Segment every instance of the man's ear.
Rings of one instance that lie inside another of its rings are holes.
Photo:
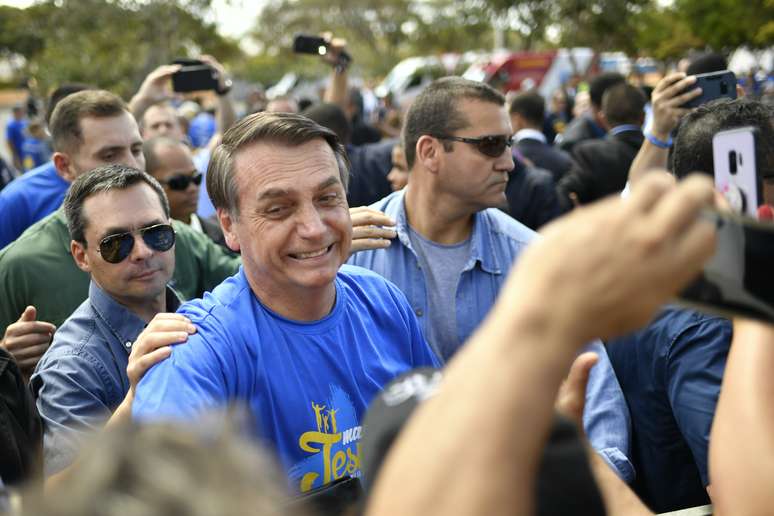
[[[439,140],[428,135],[423,135],[417,140],[416,149],[415,162],[421,164],[423,168],[427,169],[430,173],[437,174],[440,165],[439,161],[442,153],[444,152],[443,147],[443,143]]]
[[[238,236],[235,231],[234,224],[234,219],[227,209],[217,208],[217,216],[224,234],[224,237],[227,245],[233,252],[240,252],[241,249]]]
[[[75,173],[71,158],[67,154],[60,152],[55,152],[52,157],[52,159],[58,175],[66,181],[71,182],[75,181]]]
[[[86,251],[86,247],[85,245],[74,240],[71,240],[70,247],[71,253],[76,264],[79,268],[85,272],[90,273],[91,269],[88,255]]]

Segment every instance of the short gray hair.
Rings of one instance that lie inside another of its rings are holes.
[[[88,222],[83,213],[83,203],[92,195],[117,189],[123,190],[140,183],[146,183],[155,191],[158,196],[166,218],[170,217],[170,208],[165,192],[157,180],[145,172],[121,164],[113,164],[96,168],[78,177],[70,186],[64,200],[64,207],[70,238],[86,246],[85,233]]]
[[[323,139],[335,154],[341,181],[346,191],[349,179],[349,162],[345,150],[335,133],[304,116],[290,113],[259,112],[244,118],[231,127],[224,135],[222,142],[213,152],[208,168],[206,179],[207,190],[215,208],[226,209],[235,219],[239,216],[238,190],[234,165],[234,158],[237,152],[250,144],[262,142],[278,143],[286,146],[295,147],[319,138]]]

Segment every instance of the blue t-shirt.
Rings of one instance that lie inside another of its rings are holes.
[[[608,343],[608,354],[630,409],[632,425],[632,450],[630,456],[638,473],[631,487],[654,512],[661,513],[710,503],[705,487],[712,482],[708,474],[708,442],[732,335],[732,326],[728,320],[669,305],[646,328]]]
[[[46,163],[51,157],[52,152],[49,145],[45,140],[41,140],[32,136],[28,136],[24,141],[22,145],[22,163],[25,170],[30,170]]]
[[[194,147],[197,148],[205,147],[213,136],[216,130],[216,124],[215,117],[211,114],[207,112],[200,112],[190,121],[188,135],[191,142]]]
[[[172,355],[149,371],[139,384],[133,404],[133,416],[140,420],[191,420],[209,409],[217,409],[234,402],[246,406],[254,418],[256,432],[275,449],[294,489],[305,491],[319,487],[339,478],[360,475],[360,424],[365,411],[374,396],[394,377],[412,368],[424,366],[438,367],[438,361],[424,340],[405,296],[394,286],[376,274],[357,267],[343,265],[335,279],[336,301],[330,315],[310,323],[289,320],[268,309],[253,294],[242,269],[203,298],[186,303],[179,309],[197,325],[197,332],[183,345],[173,347]]]
[[[52,161],[26,173],[9,183],[0,193],[0,249],[12,242],[22,234],[31,225],[57,210],[61,205],[70,183],[60,177]]]
[[[21,120],[12,119],[8,123],[6,127],[6,139],[21,157],[22,148],[25,138],[25,129],[27,125],[27,121],[23,119]]]

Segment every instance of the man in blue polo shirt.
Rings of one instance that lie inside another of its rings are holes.
[[[408,186],[371,205],[396,221],[397,237],[388,247],[355,253],[349,261],[378,273],[397,285],[407,297],[429,344],[442,360],[448,361],[482,322],[491,309],[512,265],[536,236],[534,232],[496,208],[505,204],[506,183],[514,165],[510,150],[511,125],[503,96],[489,86],[459,78],[444,78],[434,82],[418,96],[407,113],[403,134],[405,153],[410,172]],[[598,341],[589,349],[599,354],[599,363],[592,369],[588,388],[584,424],[592,446],[604,456],[624,480],[634,479],[634,471],[627,457],[629,450],[629,412],[603,346]]]
[[[8,147],[11,153],[13,165],[19,170],[23,170],[22,148],[25,138],[25,131],[27,126],[26,111],[22,105],[15,105],[12,109],[12,117],[7,124],[5,135]]]
[[[240,121],[224,135],[223,143],[214,152],[206,180],[229,246],[241,252],[244,268],[202,298],[183,305],[180,310],[198,327],[185,346],[174,348],[168,360],[153,368],[138,386],[132,412],[137,419],[195,419],[200,413],[234,403],[245,405],[252,414],[257,432],[276,450],[294,488],[304,492],[347,476],[360,477],[360,420],[373,397],[394,377],[410,368],[439,365],[425,341],[405,296],[382,277],[358,267],[342,265],[350,254],[352,225],[346,200],[348,170],[345,152],[334,133],[299,115],[284,113],[258,113]]]

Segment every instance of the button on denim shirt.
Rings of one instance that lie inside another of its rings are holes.
[[[470,257],[460,276],[456,296],[456,316],[459,341],[465,342],[488,313],[505,281],[512,264],[537,234],[500,210],[491,208],[475,213],[471,238]],[[630,417],[626,403],[604,347],[599,341],[589,345],[585,350],[597,353],[600,360],[592,370],[587,387],[586,406],[584,414],[584,427],[592,445],[609,462],[623,479],[628,482],[634,479],[634,470],[628,458],[630,437]],[[348,263],[373,270],[397,285],[407,297],[420,323],[420,327],[426,335],[428,324],[428,298],[424,275],[415,251],[410,242],[403,190],[393,193],[369,207],[385,213],[396,221],[397,237],[388,248],[358,252],[351,256]]]
[[[130,390],[126,370],[132,345],[147,323],[110,297],[92,280],[89,287],[89,296],[61,326],[56,332],[51,345],[37,365],[30,383],[44,427],[44,467],[47,476],[62,470],[73,462],[80,447],[79,442],[89,433],[101,429]],[[180,303],[173,291],[167,288],[167,309],[173,312]]]

